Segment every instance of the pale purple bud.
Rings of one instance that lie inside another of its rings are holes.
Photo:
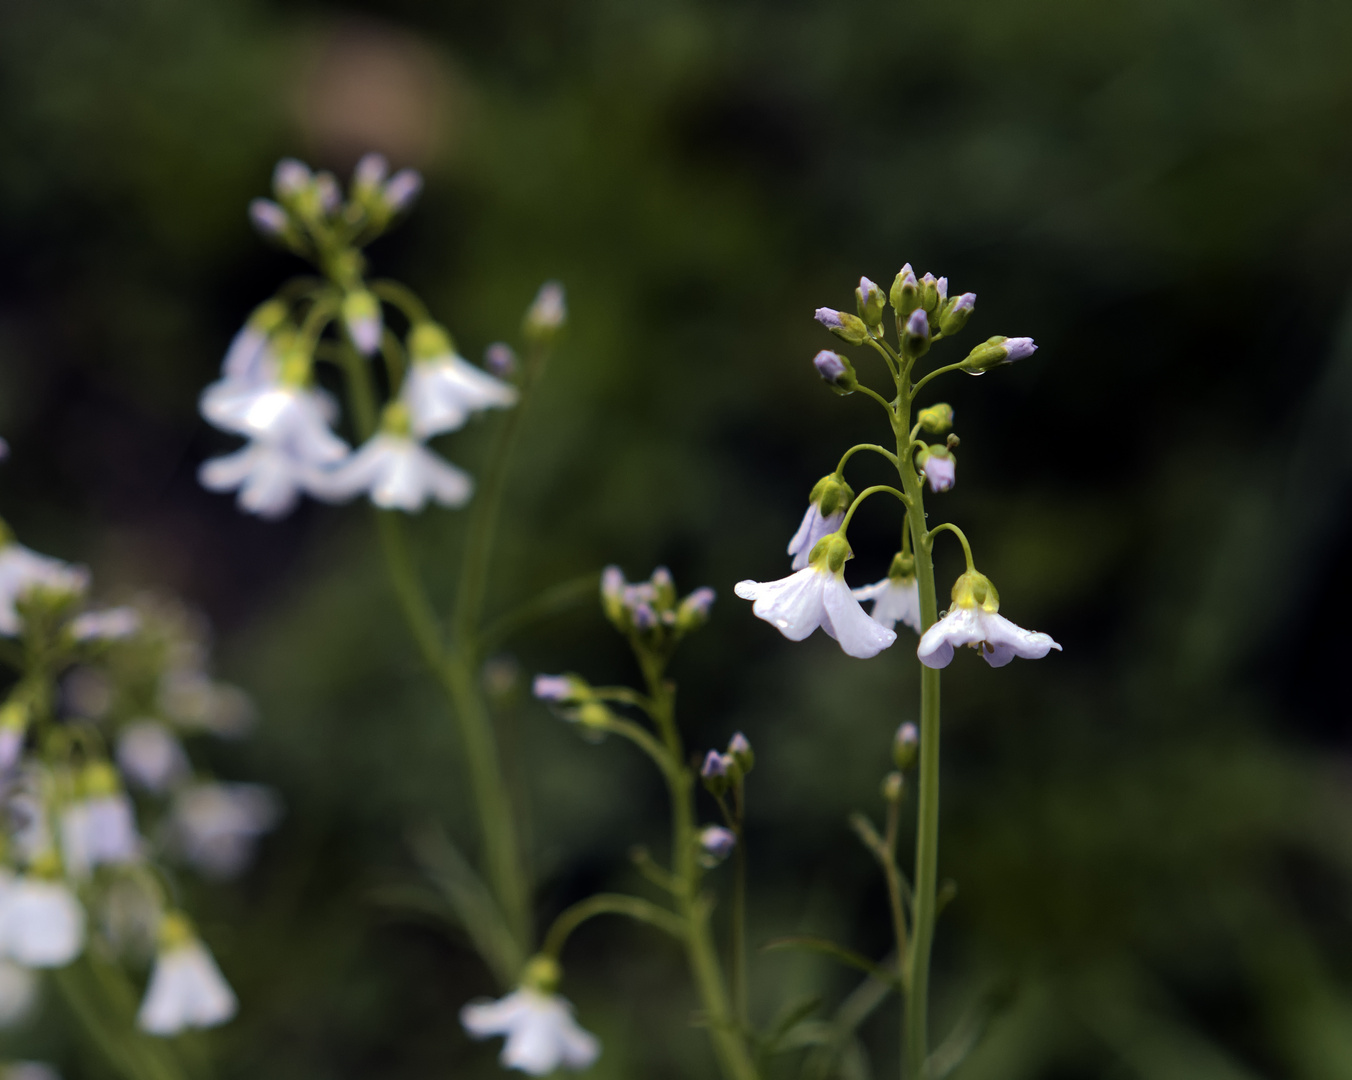
[[[936,283],[936,289],[938,294],[940,305],[947,299],[948,279],[945,277],[940,277]]]
[[[268,199],[256,198],[249,205],[249,217],[255,228],[264,235],[276,237],[284,234],[289,224],[289,219],[284,209],[276,203]]]
[[[695,590],[684,599],[683,606],[696,615],[703,617],[707,616],[716,597],[715,590],[710,587],[700,587]]]
[[[919,743],[919,732],[917,726],[913,723],[908,722],[901,725],[896,735],[893,746],[892,753],[894,763],[898,769],[904,770],[909,769],[914,762],[917,754]]]
[[[723,777],[727,775],[727,762],[724,756],[715,750],[709,750],[700,770],[701,778],[708,779],[718,777]]]
[[[1013,362],[1030,356],[1036,351],[1037,347],[1031,337],[1012,337],[1005,339],[1002,345],[1006,352],[1006,361]]]
[[[749,741],[743,733],[737,732],[730,740],[728,746],[728,752],[735,756],[745,755],[751,753],[751,746]]]
[[[652,630],[657,624],[657,616],[653,608],[648,603],[640,603],[632,606],[632,617],[635,628],[641,631]]]
[[[526,315],[526,325],[536,332],[557,330],[563,326],[567,316],[564,287],[556,281],[550,281],[541,286]]]
[[[325,214],[331,215],[337,211],[342,201],[341,191],[335,177],[330,173],[326,171],[315,175],[314,181],[319,200],[320,207]]]
[[[403,211],[416,199],[423,186],[423,178],[418,171],[406,168],[399,171],[385,184],[383,196],[391,212],[396,213]]]
[[[547,701],[560,702],[568,700],[575,696],[573,680],[566,676],[556,676],[540,674],[535,677],[532,688],[534,696],[539,699]]]
[[[932,273],[926,272],[920,280],[921,285],[933,285],[937,287],[937,280]]]
[[[968,292],[961,295],[956,301],[952,310],[954,313],[959,312],[970,313],[974,308],[976,297],[975,293]]]
[[[817,309],[814,314],[814,318],[825,327],[829,329],[837,329],[843,326],[843,322],[839,311],[825,307]]]
[[[716,861],[720,861],[726,858],[733,850],[736,844],[736,835],[730,830],[721,826],[709,826],[700,831],[700,846],[706,854]]]
[[[305,164],[293,158],[284,158],[277,163],[273,176],[274,191],[280,199],[289,199],[298,196],[308,187],[312,180],[311,171]]]
[[[373,189],[383,183],[388,172],[388,162],[382,154],[372,152],[363,156],[356,165],[353,175],[353,185],[358,188],[365,189]]]
[[[485,351],[484,366],[491,373],[499,378],[506,379],[515,375],[518,368],[517,356],[510,346],[505,343],[498,342],[489,345]]]
[[[835,352],[830,350],[821,350],[814,359],[813,363],[820,376],[829,383],[836,384],[845,378],[847,371],[843,358]]]
[[[622,572],[619,567],[612,565],[606,567],[603,571],[601,579],[601,588],[603,597],[621,602],[625,587],[625,580]]]
[[[932,453],[926,459],[924,465],[924,471],[931,490],[936,493],[945,492],[949,490],[954,486],[956,477],[956,461],[952,456],[946,455],[942,456]]]
[[[18,764],[25,738],[25,730],[6,726],[0,729],[0,772],[8,773]]]
[[[928,316],[923,308],[917,308],[911,315],[906,324],[906,334],[911,337],[923,340],[929,337],[929,325]]]

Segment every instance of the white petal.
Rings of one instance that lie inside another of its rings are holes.
[[[872,618],[887,627],[894,628],[898,620],[919,632],[920,626],[919,592],[917,580],[913,578],[899,583],[888,578],[888,586],[877,598],[871,613]]]
[[[1044,657],[1053,649],[1060,651],[1061,647],[1046,633],[1025,630],[997,613],[984,615],[985,640],[989,647],[983,651],[983,656],[992,667],[1001,667],[1008,663],[1016,656],[1027,659],[1039,659]]]
[[[878,599],[888,589],[891,583],[891,578],[885,578],[872,584],[852,589],[852,595],[861,602]]]
[[[454,354],[414,363],[401,389],[401,398],[410,410],[413,433],[423,438],[458,429],[465,423],[471,412],[494,407],[511,407],[519,397],[516,388],[492,376]]]
[[[810,503],[797,530],[789,542],[787,548],[787,554],[795,557],[792,569],[797,570],[804,568],[807,564],[806,553],[809,549],[807,542],[813,526],[814,520],[820,516],[816,504]],[[798,556],[803,556],[800,565]]]
[[[461,1023],[471,1036],[479,1039],[507,1033],[529,1007],[523,991],[517,990],[496,1001],[483,1001],[467,1003],[462,1009],[460,1015]]]
[[[832,575],[827,571],[821,571],[809,566],[783,579],[762,583],[747,580],[736,584],[734,591],[740,598],[753,600],[753,614],[775,626],[788,640],[803,641],[820,625],[825,615],[822,597],[823,586]]]
[[[931,626],[921,637],[916,654],[923,664],[932,668],[944,668],[952,661],[954,646],[982,640],[981,631],[975,626],[975,609],[955,606],[946,615]]]
[[[848,655],[864,659],[872,657],[895,642],[897,635],[868,616],[851,593],[841,574],[834,574],[826,583],[822,592],[823,603],[828,620],[822,626],[837,640]]]
[[[128,780],[149,791],[156,793],[165,791],[172,783],[188,774],[189,764],[186,753],[176,737],[160,722],[144,719],[124,728],[117,743],[116,758],[119,768]]]
[[[15,883],[0,910],[0,941],[11,958],[25,967],[61,967],[75,959],[83,948],[85,928],[84,910],[69,888],[60,882],[23,878]]]
[[[38,985],[36,976],[28,969],[0,959],[0,1027],[9,1027],[24,1019],[30,1012],[37,998]],[[11,1080],[12,1073],[5,1080]]]

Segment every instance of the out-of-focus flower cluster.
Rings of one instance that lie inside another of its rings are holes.
[[[385,159],[373,153],[358,163],[345,197],[335,176],[288,158],[279,163],[273,177],[274,200],[255,199],[249,213],[261,232],[315,265],[324,279],[297,278],[255,310],[229,346],[219,378],[204,390],[199,405],[204,418],[220,430],[249,440],[242,448],[203,463],[199,480],[212,491],[236,491],[239,508],[268,519],[284,516],[304,494],[332,503],[366,495],[378,507],[417,513],[430,501],[448,507],[462,506],[473,494],[473,478],[428,447],[430,439],[461,429],[475,412],[516,405],[518,365],[510,348],[500,342],[488,347],[486,371],[462,358],[448,330],[435,322],[413,292],[393,281],[367,281],[363,247],[385,231],[421,190],[421,178],[410,169],[390,174]],[[553,282],[543,287],[526,316],[523,332],[529,343],[544,342],[556,334],[566,317],[562,288]],[[315,382],[319,361],[332,361],[346,385],[352,408],[349,425],[362,441],[355,449],[337,432],[344,419],[337,398]],[[403,321],[402,334],[390,328],[390,309]],[[378,385],[390,391],[383,405],[376,401]]]
[[[221,782],[194,764],[193,745],[209,738],[239,738],[252,722],[252,707],[241,691],[211,679],[203,621],[171,601],[142,596],[124,607],[99,609],[88,606],[89,576],[85,570],[21,546],[0,522],[0,660],[10,671],[0,707],[0,1025],[23,1019],[36,997],[38,971],[76,963],[96,938],[100,957],[115,957],[134,972],[150,968],[147,993],[138,1016],[139,1027],[157,1036],[219,1024],[235,1014],[236,998],[186,916],[171,903],[169,883],[180,868],[218,879],[238,873],[249,863],[257,838],[277,824],[281,809],[273,792],[259,785]]]

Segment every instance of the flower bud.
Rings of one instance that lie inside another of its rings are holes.
[[[729,788],[728,766],[728,760],[721,754],[715,750],[709,750],[700,769],[700,774],[704,787],[716,798],[720,798]]]
[[[964,328],[974,309],[976,294],[968,292],[947,301],[941,310],[939,318],[939,330],[946,335],[952,335]]]
[[[831,350],[821,350],[814,359],[813,363],[819,375],[837,391],[843,394],[851,393],[857,386],[856,374],[852,364],[847,358]]]
[[[293,158],[284,158],[278,161],[273,174],[273,189],[278,200],[284,203],[297,199],[310,188],[314,177],[307,165]]]
[[[358,289],[347,293],[342,300],[342,315],[351,340],[358,350],[365,355],[373,355],[379,348],[382,330],[382,320],[380,306],[375,296],[366,289]]]
[[[10,771],[19,762],[31,713],[28,702],[12,699],[0,707],[0,773]]]
[[[496,342],[489,345],[485,351],[484,366],[490,373],[501,379],[510,379],[516,374],[518,367],[516,354],[507,343]]]
[[[604,569],[601,576],[601,595],[603,609],[609,621],[623,632],[628,629],[627,610],[624,600],[625,580],[619,567],[612,565]]]
[[[910,264],[906,263],[894,280],[888,295],[892,306],[899,317],[905,318],[920,305],[920,292],[917,280]]]
[[[585,681],[574,675],[554,675],[538,674],[533,681],[532,691],[534,696],[541,700],[563,705],[576,703],[586,700],[590,695],[590,688]]]
[[[936,279],[932,274],[927,272],[919,282],[921,308],[928,313],[934,313],[939,309],[946,298],[947,278]]]
[[[335,177],[328,170],[315,174],[313,181],[314,191],[318,206],[323,215],[330,216],[337,212],[342,203],[341,190]]]
[[[922,430],[931,434],[941,434],[951,427],[954,415],[952,407],[945,403],[940,403],[920,410],[917,416],[917,420]]]
[[[409,207],[417,197],[423,187],[423,178],[417,170],[405,168],[397,172],[384,186],[383,197],[389,213],[392,215],[400,213]]]
[[[730,855],[736,844],[736,835],[728,828],[721,826],[707,826],[699,833],[699,843],[703,853],[701,861],[707,869],[716,866]]]
[[[861,277],[859,284],[855,291],[859,317],[869,328],[879,328],[881,324],[881,316],[887,302],[887,298],[878,285],[866,277]]]
[[[903,329],[903,349],[912,356],[920,356],[928,349],[930,330],[928,316],[921,307],[912,312]]]
[[[992,337],[972,350],[962,363],[962,370],[975,375],[981,374],[993,367],[1027,357],[1036,351],[1036,346],[1030,337],[1010,338],[997,335]]]
[[[899,803],[904,793],[905,782],[903,775],[899,772],[891,772],[884,778],[881,788],[881,792],[885,801],[892,804]]]
[[[869,338],[868,329],[864,322],[855,315],[824,307],[816,310],[814,318],[838,337],[850,344],[860,345]]]
[[[739,766],[743,775],[749,774],[755,763],[755,755],[749,740],[740,732],[736,732],[727,746],[727,754],[733,758]]]
[[[715,591],[709,587],[702,587],[695,590],[681,601],[676,614],[676,626],[679,631],[686,632],[703,626],[708,621],[711,608],[716,596]]]
[[[956,478],[956,458],[946,446],[932,445],[920,454],[919,466],[923,472],[932,491],[936,493],[946,492],[954,486]]]
[[[893,743],[892,754],[893,762],[898,770],[906,771],[913,765],[917,755],[919,743],[919,732],[917,727],[913,722],[902,723],[897,732]]]
[[[382,154],[372,152],[365,155],[358,162],[353,172],[352,188],[354,195],[365,201],[376,195],[383,184],[388,173],[388,162]]]
[[[257,198],[250,202],[248,210],[250,219],[255,228],[264,236],[276,239],[285,239],[292,230],[289,217],[284,209],[277,203],[267,199]]]
[[[673,608],[676,602],[676,591],[673,578],[668,568],[662,566],[655,569],[650,579],[656,608],[664,611]]]
[[[542,285],[526,313],[523,328],[524,336],[531,341],[547,342],[552,340],[566,323],[567,313],[563,286],[554,280]]]

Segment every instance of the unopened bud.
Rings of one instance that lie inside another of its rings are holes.
[[[682,600],[677,611],[676,624],[678,630],[684,632],[701,627],[708,621],[711,608],[716,596],[715,591],[709,587],[702,587],[695,590]]]
[[[327,171],[323,171],[314,176],[314,188],[319,207],[324,215],[332,215],[338,210],[342,202],[341,190],[336,179],[333,174]]]
[[[918,282],[910,264],[906,263],[894,280],[890,290],[889,297],[892,306],[899,317],[905,318],[920,305],[920,291]]]
[[[615,565],[605,567],[601,576],[601,596],[603,609],[608,619],[619,629],[623,630],[627,629],[626,618],[627,610],[624,602],[625,580],[622,571]]]
[[[278,199],[284,202],[296,199],[308,189],[313,179],[310,169],[303,163],[293,158],[284,158],[277,163],[273,175],[273,189]]]
[[[737,732],[731,739],[727,748],[728,755],[734,758],[740,767],[743,774],[749,774],[755,763],[755,754],[749,741],[742,732]]]
[[[946,446],[932,445],[921,455],[920,466],[933,492],[937,493],[946,492],[954,486],[956,478],[956,459]]]
[[[1005,339],[1004,346],[1006,353],[1007,362],[1014,362],[1032,355],[1038,348],[1031,337],[1014,337]]]
[[[850,344],[860,345],[869,338],[868,329],[864,322],[855,315],[824,307],[816,310],[814,316],[816,320],[838,337]]]
[[[385,184],[383,196],[390,214],[397,214],[408,208],[422,190],[423,178],[418,171],[406,168],[399,171]]]
[[[379,348],[382,331],[381,308],[376,298],[369,290],[359,289],[345,294],[342,303],[342,315],[351,340],[358,350],[365,355],[373,355]]]
[[[564,289],[560,283],[552,281],[542,285],[526,314],[523,329],[524,334],[529,340],[544,341],[553,339],[566,323],[567,313]]]
[[[600,702],[592,700],[584,703],[577,709],[574,718],[583,728],[595,732],[605,731],[609,728],[611,716],[609,709]]]
[[[913,356],[922,355],[928,347],[930,332],[928,316],[923,308],[917,308],[911,314],[904,327],[903,336],[903,346],[906,351]]]
[[[928,313],[933,313],[937,311],[945,298],[947,286],[947,278],[937,279],[930,273],[926,273],[920,281],[920,295],[921,307]]]
[[[726,859],[736,847],[736,836],[730,829],[720,826],[707,826],[699,833],[699,843],[703,853],[702,861],[707,868],[714,866]]]
[[[952,335],[964,328],[974,309],[976,294],[968,292],[948,301],[941,310],[939,318],[939,329],[946,335]]]
[[[721,754],[715,750],[709,750],[700,769],[700,774],[704,787],[716,798],[721,797],[728,789],[730,781],[728,775],[728,760]]]
[[[671,609],[676,603],[676,591],[673,578],[669,569],[663,566],[656,568],[650,578],[656,607],[661,610]]]
[[[831,350],[822,350],[815,357],[813,363],[820,376],[840,393],[850,393],[858,386],[855,371],[850,361],[841,355]]]
[[[963,370],[971,374],[981,374],[993,367],[1027,357],[1036,351],[1036,346],[1030,337],[1010,338],[996,335],[974,348],[964,360],[961,366]]]
[[[485,351],[484,360],[484,366],[491,373],[501,379],[509,379],[516,374],[518,367],[516,354],[507,343],[497,342],[489,345]]]
[[[881,792],[885,801],[894,804],[900,802],[904,792],[905,783],[904,778],[900,772],[891,772],[885,777],[881,787]]]
[[[861,277],[856,292],[857,309],[859,316],[868,327],[875,328],[881,326],[881,316],[887,302],[887,298],[878,285],[866,277]]]
[[[945,403],[940,403],[920,410],[917,416],[917,420],[922,430],[932,434],[940,434],[947,430],[952,424],[954,415],[952,407]]]
[[[919,731],[915,723],[907,722],[900,726],[895,737],[892,750],[892,758],[897,769],[903,771],[908,770],[913,764],[917,755],[919,743]]]
[[[352,184],[354,193],[362,198],[369,198],[381,187],[388,173],[388,163],[385,157],[378,153],[368,153],[361,158],[354,169]]]
[[[273,238],[283,238],[290,230],[290,220],[284,209],[277,203],[267,199],[257,198],[250,202],[248,211],[251,222],[258,231],[265,236]]]
[[[535,697],[541,700],[559,704],[573,703],[586,699],[589,695],[590,689],[584,681],[573,675],[554,675],[538,674],[533,681],[532,692]]]

